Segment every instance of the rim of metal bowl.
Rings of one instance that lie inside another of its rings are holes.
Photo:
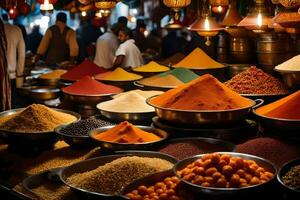
[[[290,94],[290,92],[286,92],[288,93],[276,94],[240,94],[241,96],[248,97],[259,97],[257,98],[264,97],[275,97],[279,96],[277,97],[284,96]]]
[[[300,70],[298,71],[292,70],[288,70],[278,69],[274,68],[274,71],[281,72],[279,73],[285,74],[298,73],[300,74]]]
[[[189,164],[193,162],[207,154],[202,154],[191,157],[180,161],[174,165],[173,170],[173,171],[178,178],[184,183],[197,188],[200,188],[208,190],[225,191],[236,191],[245,190],[259,186],[267,183],[275,179],[278,173],[278,170],[275,164],[268,160],[267,159],[256,156],[249,154],[240,153],[234,152],[214,152],[222,155],[223,154],[229,154],[229,155],[238,157],[241,156],[245,156],[256,159],[269,164],[273,168],[274,172],[274,176],[268,181],[264,183],[261,183],[256,185],[252,185],[247,187],[237,188],[222,188],[210,187],[206,187],[199,185],[197,185],[185,180],[181,177],[178,175],[177,170],[179,165],[184,162],[191,161]]]
[[[8,130],[1,128],[0,127],[0,131],[11,133],[26,134],[34,134],[49,133],[54,132],[57,127],[64,125],[66,125],[79,121],[81,118],[80,114],[77,113],[72,111],[60,109],[52,108],[53,109],[60,112],[74,116],[77,120],[76,120],[73,122],[65,124],[62,124],[53,129],[54,130],[49,131],[45,131],[33,132],[34,131],[26,132],[14,131]],[[17,108],[19,109],[14,109],[5,111],[0,113],[0,115],[7,114],[5,113],[10,113],[14,114],[23,110],[27,108]],[[9,114],[5,115],[6,116]]]
[[[121,114],[150,114],[155,113],[155,110],[146,112],[123,112],[113,111],[107,110],[100,108],[101,104],[106,103],[106,100],[105,102],[101,102],[96,105],[96,107],[99,111],[108,112],[106,113]]]
[[[286,188],[295,192],[300,193],[300,190],[296,190],[293,188],[289,186],[284,183],[283,183],[282,179],[283,177],[287,172],[284,174],[282,174],[282,171],[286,170],[286,168],[292,169],[291,168],[291,167],[296,166],[298,163],[300,166],[300,157],[299,157],[295,159],[294,159],[283,164],[279,170],[278,171],[277,175],[277,179],[280,184]]]
[[[70,95],[78,97],[107,97],[111,96],[116,95],[123,92],[124,90],[120,88],[121,90],[121,91],[116,93],[102,94],[88,94],[90,95],[84,94],[80,94],[72,93],[64,91],[65,88],[63,88],[62,91],[64,94]]]
[[[161,142],[165,140],[169,137],[169,134],[165,131],[161,129],[155,128],[150,126],[146,126],[136,125],[135,127],[139,128],[143,130],[145,130],[142,128],[149,128],[153,130],[156,130],[162,132],[165,136],[166,137],[161,137],[161,139],[156,141],[151,142],[139,143],[120,143],[104,141],[95,139],[94,136],[95,134],[96,136],[96,131],[103,129],[104,130],[99,133],[98,131],[98,134],[100,134],[106,131],[106,130],[110,130],[112,128],[116,126],[106,126],[94,129],[89,132],[88,136],[94,140],[94,141],[103,142],[114,145],[123,145],[125,148],[125,146],[138,145],[146,145],[155,144]],[[158,134],[153,133],[156,135]]]
[[[253,112],[255,115],[264,119],[271,120],[275,120],[283,122],[299,122],[300,124],[300,119],[290,119],[278,118],[270,117],[263,115],[257,113],[256,110],[258,109],[253,109]]]
[[[155,108],[155,109],[159,109],[167,111],[182,112],[187,113],[185,112],[194,113],[216,113],[223,112],[223,113],[227,112],[238,111],[246,109],[249,109],[254,107],[260,104],[256,104],[256,101],[255,101],[251,99],[247,98],[245,99],[249,100],[252,104],[246,107],[234,109],[226,110],[182,110],[169,108],[165,108],[155,105],[151,103],[151,100],[160,95],[157,95],[150,97],[146,99],[146,103],[151,106]],[[263,100],[259,100],[262,102],[263,104]]]

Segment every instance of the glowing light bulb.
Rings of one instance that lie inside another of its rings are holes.
[[[222,6],[218,6],[217,9],[219,13],[221,13],[223,9]]]
[[[82,11],[81,14],[82,17],[86,17],[87,15],[86,11]]]
[[[9,11],[9,14],[13,14],[14,13],[14,9],[12,7]]]
[[[40,9],[46,11],[53,10],[54,9],[53,4],[49,3],[49,0],[44,0],[44,2],[45,3],[41,4]]]
[[[263,14],[259,13],[257,19],[257,24],[260,28],[261,27],[263,23],[262,15]]]
[[[210,30],[210,26],[208,18],[206,18],[204,22],[204,26],[205,30],[209,31]]]

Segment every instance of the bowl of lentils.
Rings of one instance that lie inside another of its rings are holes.
[[[59,136],[59,137],[72,147],[75,148],[85,148],[90,147],[95,145],[93,140],[90,138],[88,133],[92,130],[98,128],[106,126],[116,125],[112,122],[111,122],[107,119],[101,116],[97,115],[98,116],[93,116],[89,118],[67,125],[60,126],[55,129],[55,131]]]

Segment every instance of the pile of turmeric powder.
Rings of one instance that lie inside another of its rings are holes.
[[[141,76],[133,73],[128,72],[125,70],[121,68],[118,68],[114,70],[114,71],[97,74],[95,77],[96,80],[105,81],[133,81],[138,80],[144,77]]]
[[[39,78],[44,79],[60,79],[60,77],[68,71],[65,70],[64,70],[59,69],[55,70],[51,72],[41,75]]]
[[[256,109],[257,114],[273,118],[287,119],[292,120],[300,120],[300,90],[286,97],[274,102]]]
[[[124,121],[119,124],[111,129],[107,131],[98,134],[93,137],[96,139],[102,141],[118,143],[126,143],[130,144],[143,143],[157,141],[161,139],[160,137],[152,133],[144,131],[136,127],[127,121]]]
[[[239,95],[239,94],[233,91],[226,86],[211,75],[206,74],[188,83],[178,87],[170,90],[161,95],[154,98],[150,101],[153,105],[164,108],[167,108],[183,110],[227,110],[238,109],[248,107],[254,103],[252,101]]]

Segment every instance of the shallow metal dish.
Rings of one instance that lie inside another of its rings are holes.
[[[166,121],[174,123],[186,124],[201,125],[207,125],[226,124],[235,122],[240,121],[245,119],[253,108],[258,107],[263,104],[263,100],[259,99],[254,101],[250,99],[249,100],[253,103],[247,107],[239,109],[229,110],[218,110],[214,111],[206,110],[183,110],[164,108],[155,105],[151,103],[151,99],[155,98],[157,96],[154,96],[147,99],[146,101],[149,105],[154,107],[158,117]]]
[[[53,145],[57,140],[57,136],[54,132],[54,129],[53,131],[41,132],[29,132],[23,133],[25,132],[20,132],[12,131],[4,129],[0,129],[0,137],[6,142],[10,144],[16,144],[16,146],[26,146],[30,147],[31,145],[36,146],[36,145],[40,146],[49,145]],[[17,113],[25,109],[26,108],[18,108],[20,109],[16,109],[5,111],[0,113],[0,118],[10,115],[16,114]],[[58,109],[54,109],[54,110],[68,114],[72,115],[77,118],[77,122],[81,118],[80,115],[74,112],[65,110]]]
[[[70,187],[79,194],[81,198],[79,199],[101,199],[105,200],[110,199],[117,199],[117,195],[112,195],[94,192],[85,190],[77,187],[67,182],[67,179],[74,174],[78,173],[82,173],[96,169],[98,166],[102,166],[113,161],[114,160],[122,157],[131,156],[147,157],[152,158],[158,158],[166,160],[174,164],[178,161],[174,158],[165,154],[155,152],[147,151],[132,151],[134,152],[123,153],[107,156],[103,156],[96,158],[91,159],[74,164],[68,167],[63,168],[61,172],[60,173],[60,178],[64,183]]]
[[[65,93],[62,88],[62,90],[63,92],[66,97],[72,101],[76,103],[82,104],[85,105],[92,105],[94,106],[99,103],[105,101],[111,100],[113,95],[119,94],[117,93],[112,94],[98,95],[94,95],[86,96],[73,94]]]
[[[48,73],[52,71],[52,69],[45,67],[35,67],[35,68],[31,70],[31,75],[38,75]]]
[[[173,168],[174,172],[180,179],[186,187],[192,191],[199,192],[207,195],[214,196],[219,196],[223,198],[234,195],[237,195],[257,192],[262,191],[267,188],[273,186],[271,182],[274,182],[276,178],[277,170],[276,166],[271,162],[263,158],[247,154],[238,153],[230,152],[218,152],[216,153],[223,154],[228,154],[234,157],[241,157],[242,159],[246,159],[255,161],[258,165],[273,173],[274,174],[273,178],[266,182],[265,183],[247,187],[241,188],[223,188],[205,187],[198,185],[192,183],[181,178],[177,173],[177,171],[181,170],[187,166],[187,165],[192,163],[206,154],[199,155],[179,161]]]
[[[92,130],[89,134],[90,137],[101,147],[105,149],[114,151],[123,150],[143,150],[148,149],[155,146],[163,143],[168,137],[168,133],[160,129],[154,128],[155,127],[141,126],[135,126],[138,128],[142,129],[143,131],[150,132],[160,137],[161,139],[157,141],[152,142],[140,143],[131,144],[125,143],[118,143],[103,141],[96,139],[95,136],[110,129],[114,127],[115,126],[105,126],[107,127],[103,127]]]
[[[33,87],[29,88],[29,94],[33,99],[42,100],[46,100],[55,99],[59,97],[60,89],[52,87],[46,86],[36,86],[38,87]]]
[[[279,70],[275,68],[274,69],[274,70],[280,72],[283,77],[284,82],[289,89],[295,90],[300,88],[300,71],[291,71]]]
[[[58,86],[59,84],[59,80],[61,79],[48,79],[40,78],[39,76],[38,81],[41,85],[50,86]]]
[[[288,186],[285,183],[284,184],[282,179],[285,174],[294,166],[300,165],[300,157],[297,159],[293,160],[286,163],[280,168],[278,173],[277,175],[277,179],[280,184],[282,188],[286,193],[288,195],[289,199],[297,199],[296,197],[300,195],[300,191],[295,190],[295,189]]]

